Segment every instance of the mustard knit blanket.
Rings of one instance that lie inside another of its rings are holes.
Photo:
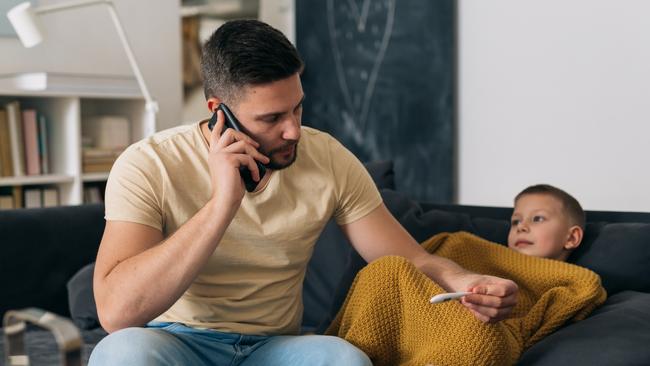
[[[434,236],[422,244],[429,252],[452,260],[467,269],[479,273],[511,279],[519,285],[518,302],[510,318],[495,324],[486,324],[479,321],[458,300],[431,305],[428,300],[434,295],[446,292],[404,258],[395,256],[384,257],[371,263],[359,272],[338,315],[326,333],[344,338],[364,351],[376,365],[507,365],[515,363],[523,351],[568,321],[577,321],[583,319],[606,299],[606,293],[597,274],[585,268],[559,261],[523,255],[506,247],[492,243],[465,232],[445,233]]]

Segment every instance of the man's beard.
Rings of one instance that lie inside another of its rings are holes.
[[[273,170],[281,170],[287,168],[293,164],[297,160],[298,142],[296,141],[281,147],[273,150],[268,153],[263,152],[261,153],[270,158],[270,163],[263,165],[267,168]],[[289,161],[283,163],[276,161],[272,158],[272,155],[290,146],[294,146],[293,155]]]

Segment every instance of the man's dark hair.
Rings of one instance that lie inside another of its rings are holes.
[[[280,31],[262,22],[255,20],[232,20],[219,27],[206,42],[203,48],[201,65],[206,99],[213,97],[217,97],[227,103],[234,103],[244,86],[264,84],[287,78],[303,69],[303,63],[296,49]]]
[[[515,204],[523,196],[529,194],[544,194],[549,195],[559,200],[562,204],[570,220],[572,225],[579,225],[584,231],[586,219],[584,211],[579,202],[572,196],[566,192],[556,187],[546,184],[538,184],[526,188],[517,195],[514,200]]]

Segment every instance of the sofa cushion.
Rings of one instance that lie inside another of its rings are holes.
[[[77,272],[67,283],[68,299],[70,314],[73,322],[81,329],[92,329],[100,327],[93,290],[93,274],[95,265],[92,263],[87,265]]]
[[[420,242],[430,237],[432,233],[441,232],[471,231],[473,228],[469,214],[447,212],[439,210],[423,210],[422,206],[416,201],[412,199],[406,194],[389,189],[384,189],[381,192],[385,205],[391,213],[418,242]]]
[[[570,262],[589,268],[600,275],[604,286],[610,295],[625,290],[632,290],[646,292],[650,292],[650,243],[650,224],[636,223],[589,223],[582,243],[569,259]]]
[[[380,160],[378,161],[374,161],[364,164],[368,172],[375,183],[379,189],[386,188],[395,189],[395,180],[394,163],[390,160]]]
[[[604,305],[594,311],[589,318],[579,322],[570,324],[545,338],[528,349],[522,356],[518,365],[554,366],[559,365],[650,365],[650,294],[646,293],[630,291],[623,291],[609,298]]]
[[[348,268],[356,263],[355,259],[358,255],[334,221],[329,220],[315,245],[312,257],[307,268],[303,289],[303,300],[304,308],[302,328],[304,332],[314,332],[323,321],[330,308],[332,300],[332,295],[338,287],[341,279]],[[366,168],[379,189],[386,188],[395,189],[393,161],[376,161],[364,164]]]

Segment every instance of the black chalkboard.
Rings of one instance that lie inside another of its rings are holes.
[[[361,160],[392,159],[395,163],[397,188],[417,199],[448,204],[453,199],[454,159],[455,28],[456,10],[454,0],[296,0],[296,35],[297,47],[306,64],[302,78],[306,99],[304,107],[303,124],[331,133]]]

